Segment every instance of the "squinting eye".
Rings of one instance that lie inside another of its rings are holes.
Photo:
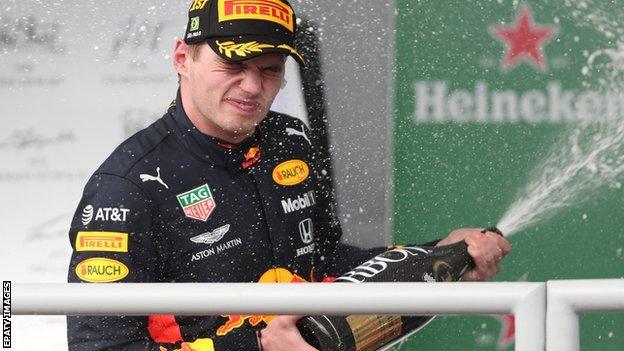
[[[243,67],[239,64],[230,64],[224,67],[229,71],[234,72],[236,72],[241,71]]]
[[[281,75],[282,71],[282,68],[280,67],[267,67],[262,70],[264,74],[271,76],[277,76]]]
[[[225,70],[229,72],[236,72],[242,70],[243,66],[242,64],[234,62],[230,62],[223,60],[219,62],[219,63],[222,69]]]

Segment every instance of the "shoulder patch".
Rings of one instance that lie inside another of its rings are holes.
[[[76,251],[91,251],[114,252],[128,252],[128,233],[114,232],[98,232],[94,231],[90,232],[82,231],[77,233],[75,245]]]
[[[118,281],[124,278],[129,274],[129,270],[126,265],[119,261],[107,258],[96,257],[94,258],[90,258],[82,261],[76,266],[75,273],[81,280],[94,283],[102,283]]]

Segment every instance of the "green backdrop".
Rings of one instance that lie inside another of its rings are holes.
[[[590,9],[571,4],[506,1],[457,2],[397,0],[396,70],[394,144],[394,241],[398,243],[422,242],[445,235],[454,228],[495,225],[531,177],[539,162],[547,156],[553,144],[576,119],[598,119],[617,108],[618,100],[606,95],[603,79],[607,73],[596,70],[587,75],[588,57],[597,50],[617,47],[617,39],[606,34],[608,25],[599,29],[588,18],[592,11],[608,11],[609,7],[589,5]],[[495,280],[541,282],[554,279],[624,278],[624,222],[622,189],[603,187],[585,201],[567,206],[550,219],[521,231],[510,238],[514,249]],[[401,349],[413,350],[513,350],[514,344],[500,336],[509,330],[496,316],[439,317]],[[583,314],[581,318],[581,350],[624,350],[624,314]],[[520,61],[504,60],[514,42],[518,46]],[[624,4],[608,1],[614,9],[622,9]],[[603,13],[608,20],[613,14]],[[624,118],[618,109],[617,117]]]

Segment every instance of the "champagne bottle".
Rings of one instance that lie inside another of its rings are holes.
[[[459,280],[464,273],[474,267],[474,262],[468,252],[466,243],[462,241],[451,245],[438,247],[430,247],[413,245],[395,248],[385,252],[367,261],[336,279],[336,282],[351,282],[355,283],[372,282],[390,282],[403,281],[446,282]],[[374,351],[413,332],[427,323],[433,316],[362,315],[338,316],[326,316],[308,316],[301,319],[297,325],[306,342],[321,351]],[[498,229],[493,227],[482,230],[483,232],[490,231],[503,235]]]

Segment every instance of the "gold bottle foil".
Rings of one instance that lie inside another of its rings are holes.
[[[351,315],[346,318],[354,337],[357,351],[373,351],[401,335],[402,326],[401,317],[394,315]]]
[[[451,282],[455,280],[452,273],[454,268],[448,263],[441,260],[439,260],[434,263],[433,268],[434,279],[439,282]]]

